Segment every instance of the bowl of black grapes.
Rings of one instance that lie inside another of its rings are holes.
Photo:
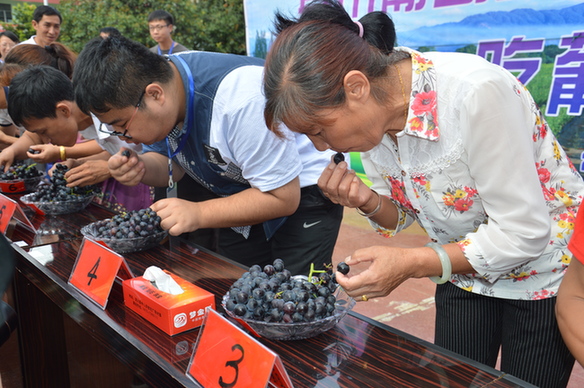
[[[84,226],[81,230],[82,234],[95,240],[101,241],[117,253],[128,253],[146,250],[158,245],[167,237],[168,233],[160,227],[160,218],[153,209],[147,208],[146,209],[134,210],[116,215],[110,219],[102,220]]]
[[[17,193],[34,191],[37,187],[45,173],[36,168],[36,164],[26,164],[21,162],[21,163],[16,164],[9,167],[8,171],[0,173],[0,188],[2,192],[11,193]]]
[[[35,192],[22,196],[20,199],[25,205],[37,208],[46,214],[54,215],[74,213],[78,212],[86,208],[92,201],[95,196],[101,191],[98,185],[70,187],[66,186],[67,182],[64,176],[68,169],[66,165],[57,164],[55,169],[49,181],[44,181],[39,184]]]
[[[274,340],[299,340],[316,336],[334,327],[355,305],[355,300],[348,296],[336,282],[334,276],[329,269],[315,271],[311,270],[308,276],[301,275],[291,276],[290,272],[284,268],[284,262],[277,258],[273,263],[265,266],[254,265],[235,282],[223,298],[222,305],[228,315],[238,321],[242,326],[260,336]]]

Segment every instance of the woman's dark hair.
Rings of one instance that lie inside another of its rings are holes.
[[[7,30],[0,32],[0,37],[5,36],[10,39],[15,43],[19,43],[20,42],[17,35],[14,32]]]
[[[277,35],[288,26],[308,21],[320,21],[338,24],[358,34],[360,31],[358,24],[353,21],[340,2],[336,0],[324,1],[314,0],[305,7],[299,18],[295,19],[289,19],[285,17],[279,12],[276,13],[275,28]],[[395,28],[393,22],[386,13],[375,11],[365,15],[359,21],[363,26],[363,38],[373,46],[388,54],[393,50],[395,44],[396,38]]]
[[[77,56],[75,53],[66,46],[58,42],[54,42],[47,46],[42,46],[30,44],[24,44],[18,45],[11,49],[4,60],[5,64],[0,71],[0,85],[5,86],[9,85],[14,75],[32,65],[45,65],[50,66],[62,72],[70,79],[73,74],[73,70]]]
[[[386,97],[381,85],[375,81],[387,75],[387,66],[398,61],[392,55],[396,36],[393,22],[386,14],[379,12],[369,13],[359,20],[363,28],[363,37],[360,36],[361,27],[353,21],[340,2],[336,0],[315,0],[306,6],[298,19],[287,18],[278,12],[275,18],[275,30],[278,35],[267,55],[264,74],[264,91],[267,99],[264,114],[267,126],[277,134],[280,123],[284,123],[291,129],[298,132],[306,132],[319,122],[319,113],[322,109],[338,107],[345,102],[343,83],[345,75],[352,70],[360,70],[371,80],[372,95],[380,102],[386,101]]]
[[[153,82],[167,83],[173,78],[172,67],[164,57],[152,52],[142,44],[131,40],[123,36],[117,37],[113,36],[106,39],[98,38],[93,39],[85,45],[78,58],[73,77],[76,102],[80,109],[87,114],[91,112],[104,113],[113,108],[120,109],[135,105],[144,91],[146,86]],[[145,108],[144,102],[139,108]]]

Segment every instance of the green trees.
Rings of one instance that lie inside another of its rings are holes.
[[[175,19],[174,39],[191,49],[242,54],[246,54],[245,35],[245,26],[242,0],[77,0],[62,0],[57,7],[63,17],[63,25],[59,41],[79,53],[87,41],[98,36],[100,28],[108,26],[116,27],[122,34],[149,47],[155,45],[149,34],[147,20],[148,14],[157,9],[163,9],[171,13]],[[35,33],[31,26],[32,13],[35,6],[22,3],[14,7],[14,25],[7,25],[6,28],[16,32],[23,39],[27,39]]]
[[[191,36],[193,49],[220,52],[227,52],[246,55],[245,24],[243,6],[243,0],[198,0],[194,6],[195,12],[191,21],[194,31]]]
[[[5,29],[9,30],[17,34],[20,41],[24,41],[36,33],[32,26],[31,22],[33,13],[36,7],[35,5],[24,3],[20,3],[13,6],[13,24],[5,25]]]

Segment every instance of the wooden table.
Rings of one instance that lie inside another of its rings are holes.
[[[102,310],[67,283],[82,240],[79,229],[89,223],[112,216],[108,210],[92,204],[82,213],[46,217],[30,216],[33,224],[43,231],[37,236],[20,226],[11,227],[7,233],[17,251],[18,261],[13,287],[15,307],[20,319],[18,334],[24,380],[27,387],[71,387],[70,352],[80,345],[67,339],[65,319],[71,320],[90,338],[152,387],[172,387],[197,386],[185,374],[200,329],[170,337],[124,306],[120,282],[114,284],[106,309]],[[350,313],[334,328],[316,337],[298,341],[283,341],[259,340],[279,355],[295,387],[527,387],[531,386],[513,377],[460,356],[356,313]],[[215,294],[218,311],[222,312],[220,301],[230,286],[246,269],[234,262],[178,238],[171,238],[162,245],[143,252],[124,254],[134,274],[142,274],[147,267],[154,265],[170,271]]]

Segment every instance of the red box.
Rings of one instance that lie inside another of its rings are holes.
[[[175,335],[198,327],[202,324],[206,306],[215,309],[215,298],[213,294],[165,270],[175,280],[184,291],[181,295],[174,295],[161,291],[152,285],[150,281],[140,277],[129,279],[122,282],[125,305],[149,321],[169,335]]]

